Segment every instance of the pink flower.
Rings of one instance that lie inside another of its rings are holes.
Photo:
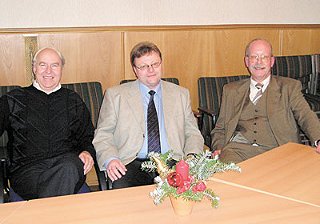
[[[191,184],[190,178],[187,179],[189,180],[183,181],[183,185],[178,187],[177,188],[177,193],[180,194],[186,191],[190,188]]]
[[[198,182],[192,189],[192,190],[194,193],[199,192],[203,192],[206,188],[206,187],[205,183],[201,181],[202,182]]]

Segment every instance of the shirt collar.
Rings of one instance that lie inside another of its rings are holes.
[[[264,85],[263,86],[262,90],[264,91],[266,89],[270,82],[271,76],[271,75],[269,76],[264,80],[260,83]],[[250,88],[255,88],[255,85],[259,82],[257,82],[251,78],[249,79],[251,79]]]
[[[139,80],[139,85],[140,91],[141,91],[143,95],[145,95],[149,96],[149,91],[152,89],[150,89],[145,85],[141,82]],[[158,85],[157,85],[155,89],[153,89],[156,93],[156,95],[161,95],[161,82],[163,81],[160,81]]]
[[[59,82],[59,85],[52,90],[48,92],[44,91],[40,86],[38,82],[35,80],[33,82],[33,86],[37,89],[47,94],[48,95],[59,90],[61,88],[61,84]]]

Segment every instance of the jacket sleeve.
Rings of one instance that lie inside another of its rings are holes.
[[[187,155],[190,153],[201,153],[203,150],[204,144],[204,140],[198,128],[198,126],[194,115],[191,108],[191,103],[189,91],[188,90],[186,95],[185,116],[185,141],[184,154]]]
[[[291,109],[297,122],[300,127],[304,132],[308,136],[312,143],[319,139],[320,139],[320,122],[317,116],[311,109],[304,97],[301,91],[302,87],[301,86],[301,82],[296,81],[293,87],[291,88],[292,90],[290,94],[289,93],[290,98],[289,103]]]
[[[78,132],[77,130],[76,136],[79,153],[83,151],[88,151],[94,159],[96,155],[93,144],[92,144],[94,133],[94,129],[89,111],[85,104],[79,96],[77,100],[78,102],[78,115],[80,123],[78,127]]]
[[[227,107],[226,109],[227,101],[227,97],[228,99],[227,92],[228,92],[226,89],[227,86],[225,85],[223,89],[222,99],[220,109],[219,116],[216,123],[215,127],[211,132],[211,140],[212,138],[211,149],[214,150],[219,150],[223,149],[225,143],[226,133],[226,113]]]

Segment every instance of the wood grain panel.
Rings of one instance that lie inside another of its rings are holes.
[[[284,55],[294,55],[315,54],[319,54],[320,52],[320,29],[304,29],[300,28],[302,29],[285,29],[283,32],[283,51],[279,54]]]
[[[19,35],[13,34],[15,35],[0,35],[0,85],[25,85],[27,82],[27,78],[25,74],[24,51],[25,53],[24,39],[22,35],[18,34]]]
[[[64,74],[62,80],[63,83],[75,82],[100,81],[104,89],[118,83],[123,78],[122,73],[123,75],[122,57],[121,32],[98,32],[96,33],[65,33],[43,34],[39,34],[39,46],[41,47],[50,46],[59,49],[63,54],[66,60],[66,64],[64,70]]]

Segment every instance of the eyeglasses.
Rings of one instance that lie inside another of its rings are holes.
[[[248,56],[250,55],[246,56],[250,59],[248,60],[254,61],[258,61],[260,59],[264,62],[265,62],[270,59],[271,56],[261,55],[252,55]]]
[[[154,69],[159,67],[161,65],[162,61],[158,62],[157,62],[150,64],[152,65],[147,65],[137,66],[135,65],[136,68],[142,71],[146,71],[147,70],[151,67]]]

